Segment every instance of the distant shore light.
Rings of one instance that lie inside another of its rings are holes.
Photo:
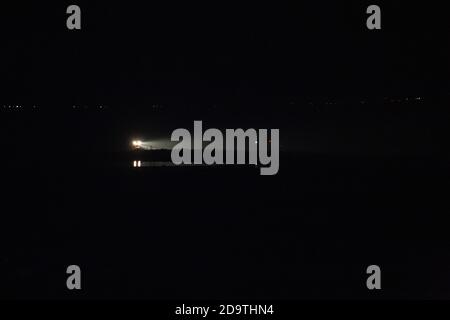
[[[141,147],[143,144],[143,142],[139,140],[136,140],[132,142],[133,146],[137,147]]]

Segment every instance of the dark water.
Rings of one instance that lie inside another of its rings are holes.
[[[177,112],[148,113],[145,117],[139,112],[92,111],[70,112],[31,111],[2,113],[0,120],[1,171],[0,252],[0,297],[5,298],[249,298],[450,298],[449,208],[450,160],[448,153],[448,103],[437,104],[321,106],[293,106],[283,111],[259,113],[257,108],[246,113],[237,110],[202,111],[179,119]],[[142,153],[125,151],[137,135],[165,140],[174,128],[191,128],[194,120],[204,120],[205,126],[221,128],[280,128],[280,170],[277,176],[260,176],[257,167],[177,167],[156,165],[170,160],[167,152]],[[82,292],[73,294],[66,289],[66,267],[73,264],[82,268]],[[366,267],[375,264],[382,268],[382,291],[374,294],[366,289]],[[153,164],[134,169],[133,160]]]
[[[446,282],[450,261],[448,229],[448,211],[449,163],[431,158],[403,158],[291,156],[282,154],[279,175],[271,177],[260,176],[257,168],[217,167],[144,167],[137,170],[125,162],[123,166],[106,165],[18,167],[10,170],[1,178],[4,185],[1,231],[1,296],[12,298],[220,298],[449,298],[450,283]],[[65,286],[67,265],[79,264],[83,273],[83,290],[81,294],[68,293]],[[379,294],[369,293],[365,286],[367,265],[379,264],[383,272],[383,291]]]

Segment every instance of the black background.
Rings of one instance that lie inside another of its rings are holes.
[[[70,3],[2,5],[0,25],[1,42],[0,137],[2,174],[1,215],[0,297],[8,298],[298,299],[331,298],[442,299],[450,295],[447,223],[449,163],[447,145],[450,93],[448,24],[443,3],[415,2],[378,3],[382,9],[382,31],[369,31],[366,26],[368,2],[300,1],[295,6],[278,3],[245,5],[214,2],[210,4],[79,3],[82,10],[82,31],[68,31],[65,10]],[[192,129],[193,120],[203,120],[209,128],[280,128],[281,164],[278,176],[261,178],[258,171],[246,168],[170,168],[134,170],[128,165],[135,155],[129,150],[129,142],[137,136],[168,140],[172,130],[181,127]],[[65,268],[74,263],[83,269],[83,291],[73,293],[65,288]],[[383,291],[370,293],[366,288],[366,268],[373,263],[382,266]]]

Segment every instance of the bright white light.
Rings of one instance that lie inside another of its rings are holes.
[[[133,167],[136,168],[140,168],[142,165],[141,161],[133,161]]]
[[[132,142],[133,146],[137,147],[141,147],[143,144],[143,142],[139,140],[136,140]]]

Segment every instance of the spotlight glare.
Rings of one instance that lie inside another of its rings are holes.
[[[136,147],[141,147],[143,144],[143,142],[139,140],[136,140],[132,142],[132,145]]]

